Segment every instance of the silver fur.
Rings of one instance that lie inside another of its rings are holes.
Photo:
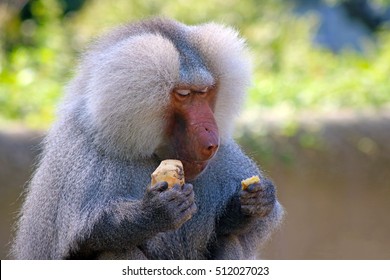
[[[251,75],[250,63],[244,42],[233,29],[213,23],[189,27],[171,20],[154,19],[119,27],[97,40],[83,57],[77,75],[68,87],[56,122],[46,138],[44,151],[39,166],[30,183],[22,210],[12,253],[13,258],[24,259],[64,259],[76,254],[92,233],[95,225],[106,213],[112,211],[117,222],[136,217],[138,210],[135,203],[141,199],[150,180],[150,175],[160,162],[153,154],[164,140],[162,132],[166,124],[164,112],[169,103],[169,94],[175,85],[186,83],[206,86],[218,82],[219,89],[215,112],[215,116],[221,138],[221,148],[204,173],[192,182],[199,211],[178,230],[153,234],[139,246],[122,241],[133,233],[131,226],[116,234],[114,249],[96,253],[93,257],[102,258],[202,259],[210,257],[209,247],[216,239],[216,222],[224,213],[227,201],[239,190],[241,179],[262,173],[232,140],[233,122],[241,107]],[[255,258],[258,246],[267,238],[280,221],[283,213],[282,207],[277,201],[271,215],[257,221],[244,235],[232,235],[218,240],[221,246],[214,258]]]

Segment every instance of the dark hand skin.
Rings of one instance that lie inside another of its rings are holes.
[[[139,245],[159,232],[163,232],[180,228],[184,223],[190,219],[197,209],[194,200],[193,186],[191,184],[175,185],[169,190],[167,182],[160,182],[151,187],[147,187],[145,195],[141,201],[131,202],[127,201],[119,203],[110,209],[106,210],[95,224],[92,231],[87,239],[82,241],[77,251],[69,253],[68,259],[90,259],[98,256],[100,252],[106,251],[119,252],[123,250],[122,244],[130,244]]]
[[[249,229],[251,224],[259,218],[263,218],[270,214],[274,207],[276,202],[276,197],[275,188],[270,180],[262,179],[260,183],[250,185],[246,190],[240,190],[237,195],[233,196],[226,207],[223,215],[217,220],[217,233],[220,235],[239,234],[243,234]]]
[[[268,180],[265,180],[262,182],[249,185],[247,189],[239,191],[239,199],[241,206],[241,211],[244,215],[251,216],[264,217],[268,215],[272,210],[275,204],[276,200],[275,193],[275,189],[272,183]]]
[[[158,231],[162,232],[171,230],[175,230],[181,227],[184,223],[190,219],[197,209],[194,199],[193,185],[189,184],[185,184],[182,186],[176,184],[169,190],[167,182],[160,182],[152,186],[147,188],[142,204],[142,209],[153,217],[151,220],[156,226]]]

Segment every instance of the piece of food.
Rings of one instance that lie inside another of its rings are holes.
[[[242,190],[246,190],[247,189],[249,185],[257,183],[261,182],[260,181],[259,175],[258,177],[257,175],[246,179],[241,182],[242,188]]]
[[[152,180],[150,184],[154,185],[159,182],[166,181],[168,184],[168,188],[171,188],[176,184],[184,185],[185,181],[184,176],[184,172],[182,162],[179,160],[174,160],[168,159],[170,160],[163,160],[157,168],[151,175]]]

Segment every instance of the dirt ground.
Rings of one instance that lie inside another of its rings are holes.
[[[251,121],[244,121],[239,126],[242,136],[238,139],[244,148],[262,167],[278,186],[278,195],[287,212],[284,223],[262,251],[262,258],[269,259],[390,259],[390,161],[390,111],[366,113],[349,112],[341,114],[318,115],[307,114],[288,121],[262,117],[250,117]],[[6,258],[12,225],[21,202],[20,194],[32,171],[39,151],[42,134],[37,132],[0,132],[0,259]]]

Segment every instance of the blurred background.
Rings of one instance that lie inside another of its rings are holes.
[[[287,212],[284,223],[262,251],[263,259],[390,259],[390,0],[290,0],[198,0],[194,1],[122,0],[111,1],[91,0],[0,0],[0,259],[6,259],[16,215],[23,199],[20,195],[34,170],[41,147],[41,139],[55,118],[56,105],[61,97],[64,87],[74,74],[79,56],[93,38],[115,25],[154,15],[168,16],[188,24],[213,21],[233,26],[247,39],[254,66],[253,82],[243,114],[239,119],[235,136],[249,155],[253,157],[278,186],[278,195]]]

